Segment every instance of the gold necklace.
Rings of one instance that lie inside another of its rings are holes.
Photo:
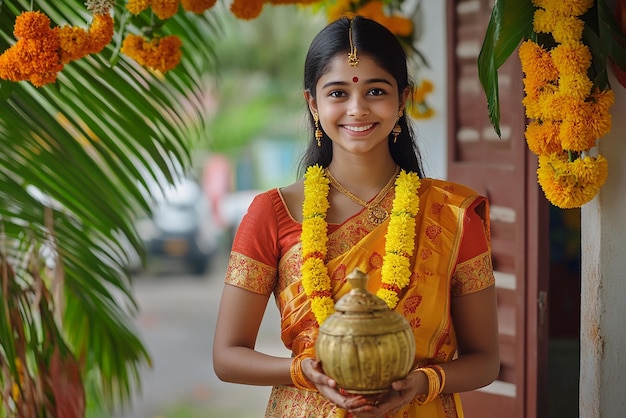
[[[325,169],[325,173],[331,185],[338,191],[346,196],[354,202],[364,207],[368,210],[368,219],[372,224],[377,225],[381,224],[388,216],[388,212],[384,207],[380,206],[380,203],[388,193],[394,185],[396,178],[400,171],[399,166],[396,166],[394,173],[387,183],[379,192],[372,201],[367,202],[355,195],[343,186],[332,174],[328,168]]]

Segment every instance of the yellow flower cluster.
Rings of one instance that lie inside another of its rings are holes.
[[[594,0],[532,0],[536,8],[533,23],[534,32],[551,33],[557,45],[549,50],[531,40],[526,41],[519,47],[519,55],[524,75],[525,106],[526,116],[530,119],[525,134],[529,149],[539,156],[538,181],[549,201],[561,208],[579,207],[591,200],[597,193],[607,178],[607,161],[600,156],[592,157],[587,154],[596,144],[597,139],[607,134],[611,128],[610,109],[614,102],[614,92],[609,89],[601,91],[595,88],[587,73],[592,61],[591,51],[582,41],[583,22],[580,17],[592,6]]]
[[[37,87],[55,82],[58,74],[66,64],[90,54],[99,53],[113,38],[114,24],[112,17],[107,14],[94,14],[89,30],[78,27],[67,26],[50,28],[51,21],[47,15],[37,11],[23,13],[17,17],[14,26],[14,32],[17,42],[0,55],[0,78],[14,82],[27,80]]]
[[[331,283],[325,261],[327,250],[327,224],[325,219],[328,208],[329,179],[324,176],[324,170],[318,164],[308,168],[305,174],[304,187],[303,217],[301,238],[303,262],[301,269],[302,282],[305,293],[311,301],[311,308],[320,326],[334,311],[334,302],[331,289]],[[403,169],[396,180],[395,187],[395,196],[385,242],[385,255],[383,259],[381,286],[377,292],[377,296],[384,300],[392,310],[398,303],[398,292],[409,284],[411,273],[409,260],[414,250],[415,228],[415,218],[419,209],[419,197],[417,193],[420,186],[420,180],[416,173],[407,173]]]
[[[138,62],[141,65],[164,73],[174,68],[179,64],[182,54],[181,50],[182,42],[178,36],[173,35],[162,37],[156,37],[152,39],[147,39],[142,36],[133,34],[128,34],[124,40],[122,45],[121,52]]]
[[[202,13],[215,5],[217,0],[128,0],[126,7],[128,11],[135,15],[136,15],[149,8],[151,8],[152,12],[160,19],[164,20],[170,18],[176,14],[181,6],[184,10],[198,14]]]

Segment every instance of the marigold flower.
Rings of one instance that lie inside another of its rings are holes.
[[[563,209],[579,207],[593,199],[606,180],[608,173],[608,161],[600,155],[596,157],[580,157],[571,162],[568,159],[567,153],[539,155],[539,168],[537,169],[538,181],[543,190],[546,197],[552,204]]]
[[[384,24],[391,32],[400,37],[406,37],[411,35],[413,31],[413,25],[412,21],[408,18],[401,16],[391,16],[383,20]]]
[[[549,33],[553,31],[556,26],[557,22],[561,17],[561,15],[555,12],[542,9],[538,9],[534,11],[533,22],[533,30],[538,33]]]
[[[188,11],[193,13],[200,14],[214,6],[217,0],[181,0],[181,4],[184,10]]]
[[[110,43],[114,34],[114,21],[112,16],[108,14],[95,14],[93,18],[92,22],[89,28],[89,44],[88,53],[94,54],[102,51],[106,45]]]
[[[138,62],[141,65],[164,73],[176,67],[180,61],[182,54],[180,50],[182,42],[178,36],[174,35],[147,40],[140,35],[129,34],[124,40],[122,44],[121,52]]]
[[[530,151],[537,155],[555,153],[563,151],[563,150],[559,136],[560,128],[560,122],[550,120],[541,122],[536,120],[533,120],[527,126],[525,132],[525,137]]]
[[[230,7],[231,12],[238,18],[246,20],[250,20],[255,18],[260,15],[263,7],[263,0],[234,0]]]
[[[87,50],[88,50],[89,35],[87,31],[78,27],[64,26],[59,29],[59,38],[61,54],[61,61],[64,63],[68,63],[74,60],[76,60],[88,54]]]
[[[527,40],[520,45],[518,52],[522,68],[522,70],[527,77],[536,79],[536,83],[545,83],[555,81],[558,79],[558,70],[549,52],[532,40]]]
[[[153,12],[159,19],[164,20],[170,18],[176,14],[179,8],[180,0],[151,0],[151,7]]]
[[[140,14],[141,12],[145,10],[150,6],[151,2],[151,0],[129,0],[126,4],[126,8],[131,14],[136,15]]]
[[[533,1],[534,4],[547,10],[552,10],[563,15],[570,16],[579,16],[585,13],[593,4],[594,0],[570,0],[566,1],[560,0],[543,0],[539,1]]]
[[[586,99],[591,92],[593,86],[593,82],[589,78],[586,73],[562,73],[559,80],[559,90],[562,95],[582,101]]]
[[[557,43],[580,42],[584,28],[584,21],[578,18],[565,16],[558,21],[552,33],[554,39]]]
[[[549,52],[556,68],[562,73],[586,73],[591,64],[592,58],[591,51],[586,45],[581,42],[572,42],[570,43],[558,45]]]
[[[34,11],[32,12],[28,11],[20,14],[15,20],[13,33],[16,38],[25,38],[32,39],[44,36],[50,31],[50,26],[51,22],[48,16],[38,11]]]
[[[559,136],[562,147],[564,149],[580,152],[589,150],[595,146],[597,137],[593,133],[592,127],[589,123],[589,118],[569,116],[562,120]]]
[[[610,132],[612,125],[612,116],[610,112],[610,109],[614,103],[614,93],[612,89],[607,89],[600,92],[596,92],[592,94],[590,98],[591,118],[590,124],[591,123],[593,135],[597,138],[600,138]]]

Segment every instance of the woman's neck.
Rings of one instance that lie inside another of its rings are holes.
[[[357,161],[347,162],[332,161],[328,168],[333,177],[344,187],[352,193],[366,201],[376,195],[389,181],[391,177],[395,174],[397,165],[390,157],[388,160],[384,159],[373,162],[372,161],[364,162]]]

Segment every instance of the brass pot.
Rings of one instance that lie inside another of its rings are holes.
[[[335,312],[321,325],[316,343],[316,354],[325,373],[336,381],[339,387],[350,393],[369,395],[381,394],[389,390],[392,382],[404,378],[411,370],[415,354],[415,342],[413,333],[409,323],[402,315],[390,309],[382,299],[366,290],[367,275],[357,268],[346,277],[352,287],[350,292],[338,300],[335,305]]]

